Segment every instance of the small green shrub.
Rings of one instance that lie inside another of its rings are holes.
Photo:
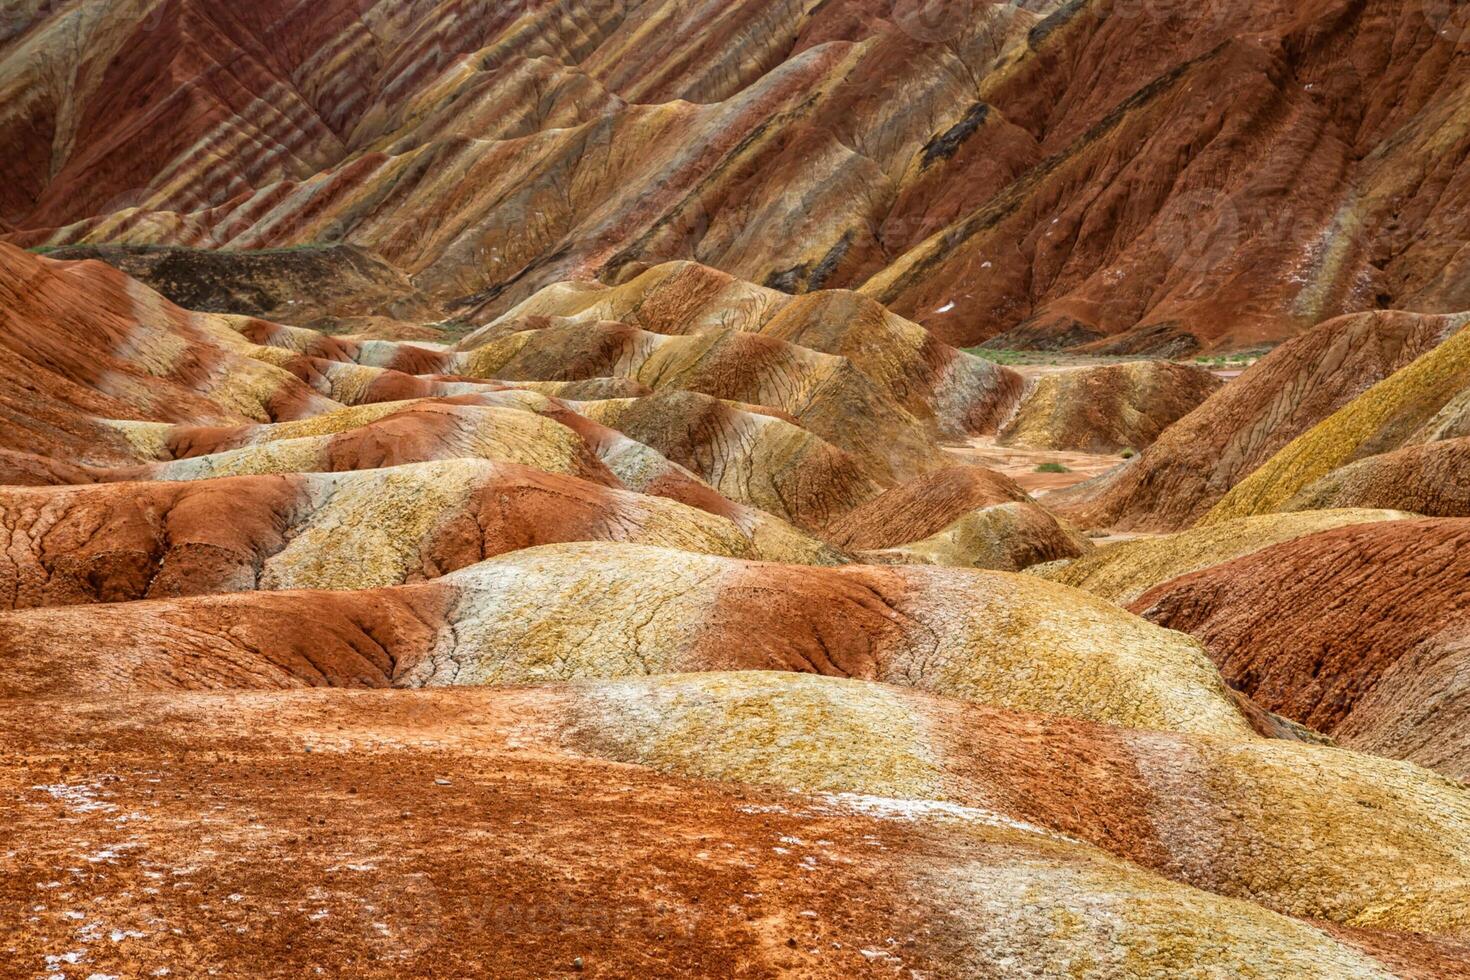
[[[478,330],[481,325],[465,319],[453,319],[431,324],[442,333],[444,342],[453,343],[463,339]]]
[[[1035,471],[1039,473],[1048,473],[1059,474],[1072,472],[1071,470],[1063,464],[1055,462],[1048,462],[1037,466]]]
[[[1122,459],[1132,459],[1137,455],[1136,451],[1132,448],[1124,448],[1120,454]]]
[[[1024,363],[1025,357],[1022,352],[1002,350],[995,350],[978,347],[966,349],[968,353],[997,364],[1006,365],[1016,365]]]

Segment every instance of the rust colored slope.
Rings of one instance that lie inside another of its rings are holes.
[[[858,553],[861,559],[877,563],[927,563],[1017,571],[1038,563],[1079,556],[1092,548],[1087,541],[1060,524],[1007,477],[978,467],[953,466],[898,486],[850,511],[827,527],[825,536],[839,546]]]
[[[968,511],[1008,502],[1024,502],[1030,499],[1012,480],[1000,474],[978,467],[953,466],[885,493],[851,512],[831,525],[827,534],[840,546],[866,550],[888,547],[928,537],[952,523]]]
[[[1226,679],[1268,709],[1338,737],[1346,744],[1418,762],[1462,778],[1470,774],[1470,689],[1466,683],[1466,583],[1470,575],[1470,520],[1417,520],[1358,525],[1300,538],[1156,587],[1129,607],[1162,625],[1191,633],[1204,643]]]
[[[1169,429],[1141,455],[1108,477],[1053,496],[1048,503],[1083,525],[1173,530],[1187,526],[1205,514],[1221,497],[1284,446],[1382,380],[1461,329],[1465,316],[1433,317],[1387,312],[1348,316],[1324,324],[1277,349]]]
[[[991,704],[1091,718],[1140,727],[1248,737],[1254,731],[1198,645],[1079,592],[1021,576],[935,568],[849,566],[836,569],[746,562],[634,544],[559,545],[516,552],[427,583],[382,590],[219,596],[0,613],[0,690],[12,694],[332,685],[333,679],[280,666],[307,650],[322,655],[376,635],[385,675],[400,687],[526,683],[697,670],[777,669],[890,681]],[[435,609],[415,631],[387,634],[370,625],[391,609]],[[292,617],[310,617],[312,630],[296,630]],[[323,633],[343,638],[318,648]]]
[[[248,698],[30,704],[8,711],[0,725],[11,753],[0,766],[0,812],[27,861],[10,863],[0,881],[0,909],[25,926],[13,939],[15,962],[42,969],[59,948],[85,970],[185,974],[207,970],[284,977],[322,971],[380,977],[444,973],[526,974],[891,976],[897,964],[931,975],[986,975],[1024,968],[1036,974],[1067,965],[1122,974],[1254,969],[1310,978],[1389,975],[1355,944],[1373,944],[1429,973],[1456,960],[1455,946],[1374,933],[1341,938],[1258,906],[1179,885],[1086,846],[1001,822],[990,811],[709,782],[526,745],[511,733],[532,703],[514,692],[443,692],[412,701],[363,694],[263,702]],[[123,940],[81,944],[68,905],[36,896],[64,876],[70,900],[119,932]],[[1057,909],[1069,923],[1063,932],[1036,908]]]
[[[1406,447],[1352,463],[1335,470],[1306,487],[1281,506],[1282,511],[1317,510],[1344,507],[1389,507],[1433,517],[1470,517],[1470,439],[1459,438]]]
[[[417,586],[400,595],[376,592],[312,594],[312,602],[302,604],[299,593],[261,593],[193,599],[43,608],[0,614],[0,649],[13,656],[49,636],[53,656],[18,659],[3,686],[5,696],[40,692],[263,689],[274,690],[302,687],[389,687],[403,652],[429,650],[453,596],[439,588]],[[139,615],[149,619],[149,632],[123,644],[117,630],[125,619],[137,625]],[[207,603],[207,617],[199,617],[200,603]]]
[[[0,601],[8,608],[95,602],[116,602],[147,597],[236,590],[254,585],[262,558],[284,548],[294,512],[307,506],[307,493],[302,480],[288,477],[248,477],[233,481],[211,481],[190,486],[170,484],[127,484],[78,488],[0,489],[4,547],[0,567]]]
[[[501,553],[552,543],[582,540],[627,540],[744,557],[803,558],[785,548],[767,556],[735,523],[679,504],[514,465],[456,460],[340,475],[238,477],[183,483],[108,484],[80,488],[0,489],[0,523],[5,527],[0,562],[0,601],[6,608],[121,601],[260,589],[367,588],[431,579]],[[817,542],[806,542],[806,551],[814,560],[825,556]]]
[[[48,486],[69,484],[74,485],[97,481],[106,470],[66,462],[33,453],[0,448],[0,486]],[[96,428],[102,445],[90,444],[94,458],[106,458],[104,447],[129,456],[124,442],[115,431],[109,431],[97,424]],[[79,448],[70,458],[77,459],[86,458]],[[56,441],[50,441],[47,448],[56,450]],[[116,447],[107,447],[108,441],[116,441]]]
[[[1244,346],[1289,336],[1327,317],[1418,296],[1407,308],[1449,313],[1463,307],[1444,290],[1426,291],[1464,238],[1445,229],[1463,220],[1464,169],[1466,101],[1463,69],[1454,55],[1464,27],[1450,10],[1381,0],[1347,7],[1335,2],[1202,3],[1182,12],[1158,8],[1121,10],[1113,3],[1073,3],[1034,31],[1025,55],[981,80],[981,99],[1037,139],[1048,158],[869,281],[864,290],[958,344],[1000,335],[998,346],[1087,344],[1099,350],[1185,352],[1202,346]]]
[[[1247,269],[1230,267],[1240,259],[1222,222],[1200,221],[1226,240],[1192,241],[1191,218],[1237,207],[1232,198],[1262,197],[1249,186],[1253,173],[1284,174],[1295,168],[1298,183],[1287,190],[1305,227],[1330,219],[1332,204],[1297,188],[1312,181],[1334,184],[1346,166],[1344,147],[1325,136],[1334,123],[1322,107],[1300,98],[1281,52],[1256,40],[1221,41],[1220,48],[1175,66],[1133,93],[1119,92],[1116,112],[963,218],[904,255],[863,287],[875,298],[941,332],[951,343],[968,344],[991,339],[1000,347],[1102,345],[1109,354],[1146,350],[1179,357],[1213,345],[1244,346],[1306,327],[1305,318],[1281,316],[1286,282],[1269,291],[1261,280],[1290,264],[1291,242],[1277,238],[1250,277],[1259,292],[1253,297],[1243,285]],[[1217,287],[1203,297],[1189,295],[1203,271]],[[1224,251],[1203,258],[1185,253],[1190,245]],[[1173,152],[1160,152],[1155,140],[1166,132]],[[1097,40],[1076,29],[1065,34],[1091,43]],[[1138,339],[1125,334],[1140,327]]]

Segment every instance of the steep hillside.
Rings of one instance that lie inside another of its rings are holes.
[[[1355,315],[1329,321],[1275,350],[1166,431],[1153,445],[1112,475],[1056,497],[1053,502],[1085,526],[1113,526],[1173,530],[1188,526],[1205,515],[1221,498],[1284,447],[1374,386],[1460,331],[1470,315],[1425,317],[1392,312]]]
[[[1130,604],[1152,621],[1199,636],[1228,680],[1267,708],[1340,738],[1346,744],[1432,766],[1460,779],[1470,776],[1469,688],[1465,672],[1466,543],[1470,522],[1462,520],[1421,520],[1368,523],[1306,536],[1161,584]]]
[[[902,0],[825,3],[796,0],[574,2],[535,0],[508,8],[475,0],[347,0],[309,7],[269,0],[242,11],[199,0],[67,0],[17,11],[0,48],[0,131],[4,137],[0,230],[23,245],[128,243],[243,248],[349,243],[391,266],[411,287],[372,305],[383,316],[408,297],[426,297],[439,316],[472,315],[479,324],[561,279],[623,281],[670,259],[693,259],[787,292],[854,287],[953,342],[1181,354],[1278,342],[1335,315],[1383,307],[1447,313],[1465,308],[1466,63],[1456,55],[1466,26],[1453,3],[1331,0],[1142,5],[1103,0],[937,3]]]
[[[1208,522],[1277,509],[1340,467],[1406,446],[1420,445],[1470,433],[1470,335],[1462,331],[1376,385],[1285,446],[1222,499],[1205,518]]]

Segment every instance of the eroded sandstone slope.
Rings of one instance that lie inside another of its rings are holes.
[[[474,0],[347,0],[308,7],[271,0],[241,11],[198,0],[69,1],[17,9],[0,44],[3,160],[0,231],[23,245],[165,244],[213,249],[348,244],[403,277],[374,313],[428,306],[481,323],[561,279],[624,281],[669,260],[695,260],[789,292],[855,287],[952,342],[1179,354],[1276,343],[1335,315],[1385,307],[1435,313],[1464,309],[1466,111],[1463,13],[1441,0],[1138,4],[1114,0],[812,3],[787,0],[596,2],[537,0],[507,8]],[[323,314],[350,314],[363,297],[345,296]],[[252,273],[238,270],[239,295],[251,298]]]
[[[1454,5],[1348,0],[1174,3],[831,0],[367,0],[229,5],[201,0],[59,0],[0,11],[0,590],[0,912],[4,963],[47,978],[192,975],[1455,977],[1470,966],[1470,732],[1464,659],[1466,366],[1464,25]],[[1228,385],[1187,364],[1141,361],[1015,372],[960,348],[978,344],[1178,355],[1285,343]],[[1054,450],[1110,472],[1058,495],[970,464],[983,446],[1022,454],[1026,474]],[[1178,531],[1118,543],[1118,528]]]

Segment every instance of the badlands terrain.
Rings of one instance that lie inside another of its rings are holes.
[[[145,977],[1470,977],[1470,5],[1432,0],[3,0],[0,30],[0,976],[93,980]]]

